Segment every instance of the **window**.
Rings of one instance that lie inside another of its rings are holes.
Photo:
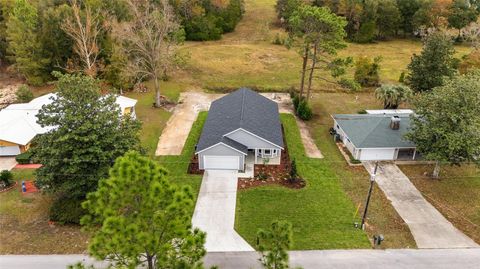
[[[265,149],[264,152],[265,155],[271,155],[271,150],[269,149]]]

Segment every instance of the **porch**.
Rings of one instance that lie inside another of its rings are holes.
[[[255,164],[270,165],[280,165],[281,161],[281,150],[277,149],[252,149],[254,150],[249,150],[246,159],[246,161],[249,157],[253,159],[253,163]]]

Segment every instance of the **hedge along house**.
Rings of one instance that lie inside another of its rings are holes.
[[[414,144],[403,137],[408,131],[410,124],[410,111],[401,111],[407,113],[399,113],[384,111],[370,111],[371,114],[336,114],[332,116],[334,121],[334,129],[336,133],[336,138],[342,141],[354,158],[361,161],[381,160],[413,160],[418,159],[419,155]]]
[[[51,93],[34,99],[28,103],[16,104],[12,104],[0,111],[0,156],[15,156],[28,150],[30,147],[31,142],[37,135],[45,133],[52,129],[41,127],[37,122],[37,115],[42,106],[52,103],[54,98],[55,98],[57,94]],[[120,107],[122,115],[131,115],[132,117],[136,117],[134,107],[137,101],[133,99],[122,96],[117,96],[116,102]]]
[[[196,147],[196,154],[198,155],[199,169],[204,170],[230,170],[245,171],[246,166],[252,167],[257,164],[279,165],[284,147],[282,129],[279,116],[278,104],[271,100],[249,89],[242,88],[217,100],[212,103],[198,143]]]

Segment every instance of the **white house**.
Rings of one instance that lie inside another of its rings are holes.
[[[45,133],[53,128],[42,128],[37,122],[37,115],[42,106],[52,103],[53,99],[56,95],[54,92],[31,100],[29,103],[16,104],[12,104],[0,111],[0,156],[15,156],[28,150],[32,140],[36,135]],[[135,108],[136,100],[122,96],[117,96],[116,102],[119,106],[122,114],[129,114],[135,118]]]
[[[333,115],[334,125],[333,127],[336,133],[336,137],[343,142],[343,143],[355,159],[363,161],[370,160],[413,160],[419,157],[416,151],[416,147],[412,142],[405,139],[404,136],[408,131],[410,124],[410,115],[413,111],[401,111],[407,113],[397,113],[393,111],[379,111],[381,112],[372,111],[368,114],[337,114]]]

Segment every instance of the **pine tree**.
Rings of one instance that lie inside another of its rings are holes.
[[[98,190],[88,195],[87,200],[82,206],[90,213],[82,218],[82,223],[94,232],[89,248],[90,254],[98,259],[111,261],[112,265],[124,268],[136,268],[140,266],[145,266],[150,269],[159,268],[202,268],[201,259],[206,252],[203,246],[205,239],[205,234],[197,229],[192,230],[190,222],[191,212],[193,205],[193,195],[189,187],[180,188],[170,183],[167,179],[167,172],[155,162],[134,152],[129,152],[124,156],[117,159],[108,179],[102,179],[99,183]]]
[[[49,63],[49,59],[44,57],[43,54],[42,44],[39,42],[37,33],[38,19],[38,15],[37,8],[25,0],[15,0],[12,11],[8,19],[6,32],[6,36],[8,44],[7,50],[10,55],[10,59],[14,64],[18,71],[26,78],[29,83],[36,85],[40,85],[44,83],[48,77],[48,73],[46,67]]]
[[[292,227],[290,223],[283,221],[276,221],[271,224],[271,230],[259,230],[257,234],[257,246],[262,255],[260,261],[265,269],[285,269],[289,268],[289,260],[288,251],[291,246],[292,242]]]

